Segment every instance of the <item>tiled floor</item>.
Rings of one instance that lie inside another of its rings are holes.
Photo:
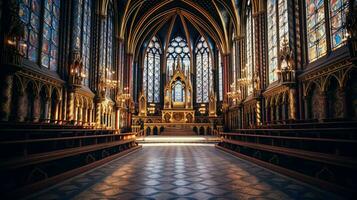
[[[190,144],[192,145],[166,146],[146,146],[141,150],[122,158],[116,160],[82,175],[77,176],[50,189],[34,195],[30,199],[152,199],[196,199],[200,200],[209,199],[338,199],[334,195],[314,189],[273,173],[255,165],[222,152],[216,149],[211,145],[206,145]]]

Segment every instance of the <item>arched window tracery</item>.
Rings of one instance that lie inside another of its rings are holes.
[[[160,101],[160,62],[161,64],[160,58],[162,53],[161,46],[157,37],[155,36],[154,36],[147,47],[144,59],[143,80],[143,90],[146,95],[147,99],[147,102],[154,103],[159,103]]]
[[[269,84],[277,80],[277,71],[279,63],[278,58],[279,50],[283,47],[284,43],[289,43],[289,35],[288,12],[288,4],[287,0],[268,0],[267,5],[267,9],[268,17],[267,15],[268,33],[268,54],[269,76]],[[286,62],[280,64],[281,69],[286,68]]]
[[[187,77],[190,72],[190,51],[186,40],[180,36],[176,37],[170,41],[167,51],[167,69],[166,73],[171,77],[172,76],[175,69],[173,68],[177,66],[179,56],[181,59],[182,66],[181,67]]]
[[[197,87],[196,92],[196,101],[199,103],[207,103],[209,100],[209,93],[212,87],[213,80],[212,67],[212,56],[210,53],[207,43],[203,37],[201,37],[198,42],[196,46],[195,52],[196,58],[196,83]]]

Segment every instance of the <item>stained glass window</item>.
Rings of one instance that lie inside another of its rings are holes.
[[[102,19],[101,27],[100,54],[99,61],[101,70],[100,74],[104,77],[108,80],[114,79],[113,78],[113,74],[115,73],[113,63],[113,42],[112,44],[114,31],[113,26],[114,14],[112,1],[108,5],[107,15],[106,18]],[[113,97],[113,92],[109,90],[107,90],[105,95]]]
[[[269,84],[277,80],[277,75],[276,71],[278,67],[279,62],[278,61],[278,56],[279,48],[280,50],[285,42],[289,42],[288,12],[287,7],[287,0],[268,0],[267,8],[268,12],[267,22],[268,26],[268,48],[269,80]],[[281,63],[281,68],[285,68],[286,63]]]
[[[330,0],[329,2],[330,18],[330,22],[331,40],[332,50],[336,49],[344,44],[347,38],[346,35],[345,22],[346,24],[346,10],[348,6],[348,0]]]
[[[327,47],[325,21],[325,8],[324,1],[322,0],[306,0],[306,9],[307,31],[307,37],[308,57],[310,62],[315,60],[323,56],[327,53]]]
[[[253,80],[254,58],[254,46],[253,39],[254,31],[251,8],[250,1],[248,3],[248,7],[246,15],[246,65],[244,68],[242,73],[244,74],[247,79],[247,85],[248,95],[250,95],[253,91]]]
[[[181,66],[184,71],[187,77],[190,71],[190,53],[188,45],[185,39],[179,36],[176,37],[170,41],[167,52],[167,75],[172,76],[175,69],[173,68],[177,66],[177,59],[180,55],[181,60],[182,66]]]
[[[153,103],[159,103],[160,101],[160,59],[162,52],[160,43],[157,37],[155,35],[151,40],[147,47],[144,59],[143,80],[143,90],[146,95],[147,99],[148,102]]]
[[[45,67],[54,71],[58,70],[57,69],[58,53],[58,34],[60,11],[60,0],[45,1],[37,0],[20,0],[20,6],[19,15],[21,19],[25,24],[25,34],[23,40],[21,43],[21,50],[25,57],[32,61],[37,62],[40,58],[41,62],[41,65]],[[40,44],[40,40],[42,42],[41,53],[41,57],[39,54]],[[42,33],[40,36],[41,28],[42,26]]]
[[[196,58],[196,83],[197,87],[196,96],[196,101],[199,103],[207,103],[209,100],[209,93],[212,87],[213,87],[212,62],[212,57],[209,50],[208,45],[204,38],[202,37],[201,37],[198,42],[196,46],[195,52]]]
[[[42,47],[41,64],[45,67],[55,71],[57,70],[58,54],[58,33],[59,20],[60,10],[60,0],[53,0],[49,1],[44,1],[44,19],[43,28]]]
[[[184,98],[185,94],[184,93],[184,89],[182,84],[181,81],[177,80],[172,91],[173,95],[171,96],[173,96],[173,100],[176,102],[184,102]]]
[[[36,62],[38,61],[39,41],[40,40],[39,36],[41,21],[40,23],[41,11],[41,0],[20,0],[20,6],[19,15],[21,19],[24,23],[25,25],[25,29],[23,41],[21,41],[22,52],[25,57],[32,61]]]
[[[83,64],[86,77],[84,81],[85,85],[89,86],[89,79],[90,59],[90,40],[91,20],[91,5],[92,1],[90,0],[85,0],[83,1],[82,10],[82,25],[81,29],[82,37],[82,50],[81,48]]]
[[[235,69],[237,69],[236,62],[236,49],[235,44],[233,41],[232,47],[232,79],[233,79],[231,84],[232,84],[233,87],[232,88],[233,91],[236,91],[236,83],[237,79],[236,74],[237,70]],[[233,34],[233,39],[234,41],[235,36]]]
[[[220,51],[218,54],[218,73],[219,89],[219,100],[222,101],[223,99],[223,65]]]
[[[306,0],[306,13],[307,39],[308,57],[309,63],[327,54],[328,49],[326,44],[330,44],[331,50],[334,50],[344,45],[346,40],[346,29],[345,25],[346,19],[346,10],[348,6],[348,0],[328,0],[328,5],[326,5],[324,0]],[[325,18],[327,14],[330,23],[327,27]],[[330,38],[325,37],[329,31]]]

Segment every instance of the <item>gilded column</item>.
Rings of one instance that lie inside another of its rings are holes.
[[[297,118],[297,102],[296,100],[297,96],[297,92],[296,88],[290,88],[289,91],[289,119],[291,119],[296,120]]]
[[[75,113],[74,97],[74,93],[73,91],[69,91],[68,95],[67,112],[67,120],[70,121],[75,120],[75,116],[73,115],[75,115],[74,111]]]
[[[101,103],[96,103],[95,115],[95,119],[96,127],[101,127]]]

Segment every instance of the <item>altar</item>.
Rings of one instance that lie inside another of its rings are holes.
[[[164,99],[164,107],[162,111],[162,121],[166,123],[190,123],[194,122],[195,112],[193,108],[192,96],[192,85],[190,79],[190,77],[185,75],[184,71],[182,70],[181,65],[180,58],[179,61],[171,78],[168,82],[165,87],[164,94],[165,94]]]

